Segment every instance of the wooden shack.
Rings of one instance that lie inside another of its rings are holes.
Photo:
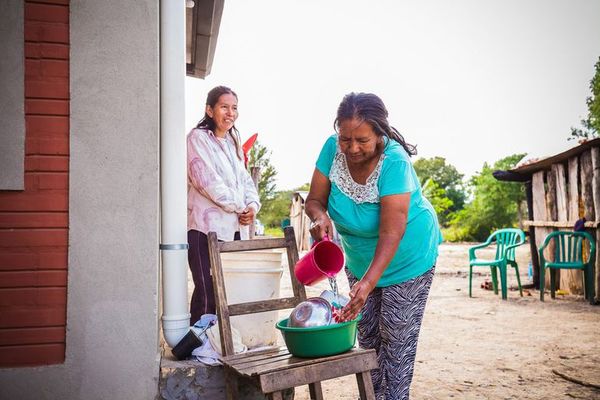
[[[493,174],[498,180],[524,182],[527,192],[528,220],[522,221],[523,227],[529,231],[532,261],[534,269],[534,283],[539,289],[539,270],[538,249],[548,233],[554,230],[573,230],[576,220],[586,217],[585,229],[600,243],[600,232],[598,228],[600,217],[600,137],[585,142],[559,154],[519,166],[509,171],[497,171]],[[574,294],[583,294],[582,271],[560,270],[559,288]],[[596,303],[600,298],[600,251],[597,251],[595,265],[595,289]]]
[[[311,245],[309,227],[310,229],[310,220],[305,212],[305,202],[308,195],[308,191],[296,191],[293,195],[290,210],[290,224],[294,229],[296,236],[297,246],[299,252],[306,251],[310,248]]]

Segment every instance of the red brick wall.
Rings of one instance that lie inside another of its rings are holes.
[[[69,0],[39,0],[25,2],[24,16],[25,64],[25,191],[0,191],[0,367],[11,367],[63,363],[65,355],[65,340],[67,285],[69,151]]]

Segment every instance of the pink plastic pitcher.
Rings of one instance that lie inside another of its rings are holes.
[[[296,264],[294,268],[294,273],[297,279],[304,285],[313,285],[326,278],[334,277],[344,266],[344,256],[340,247],[325,236],[323,240],[314,243],[312,247]]]

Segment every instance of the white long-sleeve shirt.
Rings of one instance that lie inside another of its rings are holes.
[[[256,214],[260,208],[259,197],[253,182],[244,165],[243,156],[239,159],[235,144],[229,134],[222,138],[216,137],[211,130],[194,128],[187,137],[188,193],[188,230],[197,230],[206,234],[210,231],[216,232],[219,240],[229,241],[233,239],[235,231],[242,231],[238,219],[238,214],[244,211],[248,207],[253,207]]]

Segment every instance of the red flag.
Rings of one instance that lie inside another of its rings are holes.
[[[258,134],[259,133],[255,133],[247,140],[246,140],[242,146],[242,148],[244,155],[244,160],[246,168],[247,168],[248,164],[248,154],[250,150],[254,144],[257,138]]]

